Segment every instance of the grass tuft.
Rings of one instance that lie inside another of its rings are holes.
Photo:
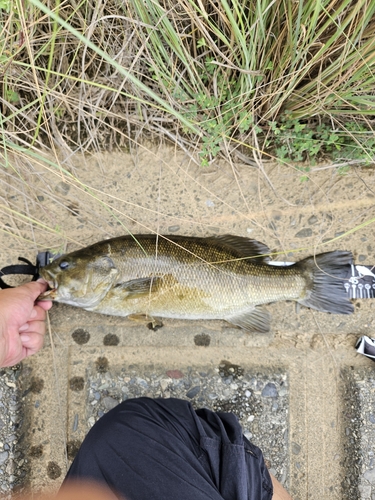
[[[0,34],[0,61],[4,77],[1,96],[3,140],[6,149],[11,143],[43,145],[70,152],[130,147],[134,140],[165,137],[177,142],[185,149],[195,149],[198,142],[200,163],[205,166],[216,156],[252,156],[255,145],[281,159],[310,160],[326,154],[340,161],[353,154],[358,161],[371,162],[374,156],[373,133],[375,38],[375,0],[331,0],[295,2],[288,0],[203,1],[137,0],[130,2],[82,0],[76,4],[35,0],[1,0],[0,7],[2,30]]]

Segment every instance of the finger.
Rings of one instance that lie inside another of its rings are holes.
[[[28,356],[37,352],[42,348],[44,340],[44,335],[34,332],[26,332],[28,333],[24,333],[20,334],[20,337],[22,345],[27,351],[27,356]]]
[[[40,277],[41,278],[39,278],[35,281],[38,283],[46,284],[44,285],[48,286],[48,282],[44,279]]]
[[[28,290],[28,292],[33,300],[35,301],[39,295],[45,291],[49,285],[45,282],[39,281],[36,281],[32,282],[26,283],[20,286],[19,288],[23,288]]]
[[[34,306],[30,314],[29,321],[32,320],[44,321],[46,318],[46,310],[38,304]]]
[[[22,327],[26,326],[24,325],[19,329],[20,335],[21,333],[23,334],[36,333],[40,335],[45,335],[46,331],[46,325],[44,321],[37,320],[35,321],[30,321],[27,323],[28,327],[27,329]]]
[[[37,301],[36,304],[36,305],[40,307],[46,311],[47,311],[52,307],[53,303],[51,300],[45,300],[41,301]]]

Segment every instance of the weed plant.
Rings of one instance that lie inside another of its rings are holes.
[[[0,0],[1,18],[0,59],[3,77],[1,97],[3,144],[6,149],[22,144],[26,146],[44,144],[70,152],[127,146],[143,137],[168,137],[185,149],[198,149],[201,163],[205,165],[219,154],[253,157],[255,145],[280,159],[311,160],[323,154],[342,159],[350,156],[368,162],[374,157],[373,133],[375,40],[375,0],[308,0],[297,2],[290,0],[218,0],[171,2],[167,0],[105,0],[70,3],[33,0]]]

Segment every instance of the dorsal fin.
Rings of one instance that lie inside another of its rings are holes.
[[[216,245],[236,253],[240,257],[248,257],[263,256],[253,260],[255,263],[262,263],[270,261],[269,253],[270,255],[270,249],[264,244],[256,240],[229,234],[209,237],[206,239]]]

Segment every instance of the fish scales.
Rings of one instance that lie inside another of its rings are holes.
[[[104,241],[61,257],[41,270],[42,276],[49,282],[51,289],[44,297],[100,313],[124,316],[164,317],[186,319],[223,319],[251,331],[269,331],[269,313],[259,305],[282,300],[293,300],[322,311],[348,314],[353,311],[341,280],[351,262],[351,254],[347,252],[331,252],[306,259],[291,266],[271,266],[267,263],[269,250],[265,245],[257,241],[230,235],[202,238],[178,236],[130,235]]]
[[[146,276],[168,276],[156,293],[152,293],[129,301],[128,306],[131,310],[142,301],[148,315],[161,315],[165,317],[174,317],[180,309],[182,318],[199,317],[205,311],[208,318],[219,319],[223,312],[233,312],[238,307],[261,304],[279,300],[298,298],[303,290],[304,282],[295,269],[281,269],[262,266],[248,259],[238,259],[237,255],[228,255],[228,251],[224,251],[214,246],[187,239],[178,242],[183,248],[161,237],[158,242],[158,250],[156,259],[156,245],[153,240],[145,239],[140,241],[142,249],[136,242],[132,243],[124,260],[122,242],[117,240],[109,247],[109,253],[120,273],[119,280],[126,282]],[[116,295],[121,298],[117,288],[99,306],[101,311],[109,309],[113,315],[116,311],[111,303]],[[94,249],[101,253],[102,249]]]

